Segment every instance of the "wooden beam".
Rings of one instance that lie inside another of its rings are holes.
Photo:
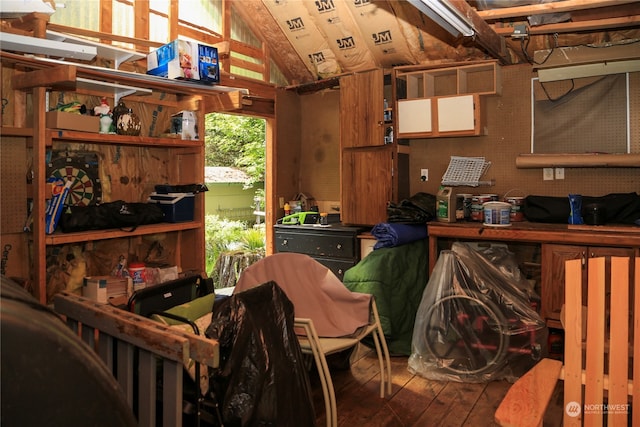
[[[138,38],[134,38],[108,33],[66,26],[57,24],[49,23],[47,29],[58,32],[76,35],[79,36],[91,38],[97,38],[105,40],[109,39],[107,43],[115,41],[134,44],[136,47],[155,48],[163,45],[163,43]],[[144,51],[148,51],[150,49],[144,49]]]
[[[489,21],[507,18],[520,17],[535,15],[552,13],[569,12],[579,10],[612,6],[617,6],[629,3],[637,2],[637,0],[566,0],[562,1],[523,6],[519,6],[506,8],[501,8],[479,11],[476,13],[483,19]]]
[[[638,60],[638,47],[631,44],[629,45],[617,45],[596,49],[590,47],[584,46],[562,47],[553,49],[539,50],[534,52],[534,57],[535,69],[542,69],[605,62],[611,61],[634,60]]]
[[[530,35],[535,35],[561,33],[572,33],[586,31],[600,31],[608,29],[616,29],[636,26],[640,26],[640,15],[634,15],[623,17],[595,20],[542,25],[530,27],[528,31]],[[493,28],[498,35],[507,36],[513,33],[513,26],[498,28],[494,25]]]
[[[76,86],[77,68],[71,65],[65,65],[48,69],[38,70],[16,75],[12,79],[12,83],[13,89],[30,89],[34,87],[49,87],[58,90],[74,90]]]
[[[213,112],[226,112],[239,110],[242,106],[242,93],[238,90],[233,92],[228,92],[219,94],[216,96],[208,96],[203,99],[205,114]]]
[[[44,37],[44,32],[47,26],[47,24],[50,18],[48,14],[33,12],[35,13],[30,13],[21,17],[9,20],[11,27],[25,31],[30,32],[32,36],[39,37]]]
[[[506,48],[506,44],[503,37],[501,37],[489,26],[465,0],[449,0],[449,4],[464,16],[470,22],[476,33],[474,42],[490,53],[493,57],[497,59],[503,64],[511,64],[511,59]]]

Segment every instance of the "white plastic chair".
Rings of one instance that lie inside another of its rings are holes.
[[[302,353],[313,356],[319,375],[324,396],[327,422],[328,427],[337,426],[337,409],[334,386],[325,356],[355,347],[365,337],[372,336],[378,358],[380,371],[380,398],[392,393],[390,357],[373,295],[350,292],[328,268],[306,255],[294,253],[279,253],[267,257],[251,265],[241,274],[234,292],[240,292],[270,280],[277,283],[293,303],[296,316],[295,324]]]

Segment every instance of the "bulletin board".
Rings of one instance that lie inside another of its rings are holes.
[[[25,171],[30,169],[26,167],[27,151],[24,138],[3,137],[0,147],[0,161],[2,174],[0,180],[0,225],[3,234],[22,232],[27,218],[27,205],[25,196],[27,192],[27,187]]]

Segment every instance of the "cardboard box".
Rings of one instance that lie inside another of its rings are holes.
[[[183,39],[177,39],[169,43],[160,47],[147,55],[147,74],[155,75],[172,79],[181,79],[212,84],[219,83],[219,70],[218,53],[217,48],[196,42]]]
[[[98,133],[100,129],[100,118],[96,116],[82,115],[81,114],[69,113],[58,111],[46,112],[46,128],[59,129],[74,130],[78,131]]]
[[[130,278],[126,277],[125,278],[112,276],[90,276],[83,279],[82,295],[99,303],[106,304],[110,298],[126,297],[130,295],[132,286]]]

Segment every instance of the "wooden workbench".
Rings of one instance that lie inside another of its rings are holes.
[[[516,222],[507,227],[498,227],[486,226],[478,222],[467,222],[445,223],[433,222],[428,224],[429,244],[429,267],[432,272],[438,258],[439,252],[446,245],[439,245],[439,239],[466,241],[478,241],[533,244],[540,245],[540,275],[539,289],[541,300],[540,314],[550,327],[561,328],[561,312],[564,301],[564,262],[569,259],[582,258],[585,266],[587,258],[619,256],[630,257],[640,256],[640,227],[636,226],[613,225],[597,226]],[[586,294],[582,297],[586,302]]]
[[[552,224],[525,222],[513,222],[509,227],[502,227],[486,226],[479,222],[457,222],[453,223],[433,222],[428,223],[429,245],[429,265],[431,271],[435,265],[438,255],[438,238],[444,238],[466,240],[475,240],[542,243],[573,244],[595,246],[626,247],[640,248],[640,226],[614,225],[595,226],[583,225]]]

